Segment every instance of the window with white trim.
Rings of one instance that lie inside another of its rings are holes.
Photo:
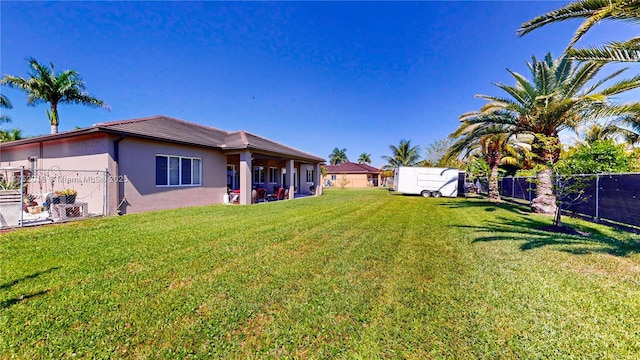
[[[38,158],[36,157],[28,157],[29,165],[29,170],[30,170],[33,175],[37,169],[38,162]]]
[[[156,186],[197,186],[202,185],[202,162],[201,158],[161,155],[156,155]]]
[[[273,167],[269,167],[269,183],[273,184],[277,183],[277,178],[278,180],[277,173],[277,168]]]
[[[314,182],[314,178],[313,173],[314,175],[314,170],[312,169],[307,169],[306,172],[306,182],[308,183],[312,183]]]
[[[255,168],[254,166],[253,182],[256,184],[264,184],[265,180],[264,167],[262,166],[256,166]]]

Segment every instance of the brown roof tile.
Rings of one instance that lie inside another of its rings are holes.
[[[215,128],[164,116],[154,116],[150,117],[99,123],[87,128],[56,134],[39,136],[7,143],[0,144],[0,148],[40,141],[57,139],[98,132],[107,132],[163,141],[167,141],[184,144],[217,148],[223,150],[238,150],[247,149],[260,151],[275,155],[292,157],[298,160],[305,160],[315,162],[324,162],[324,159],[308,153],[244,131],[229,132]]]
[[[341,164],[333,165],[326,165],[327,173],[377,173],[381,172],[379,170],[367,164],[359,164],[351,162],[346,162]]]
[[[222,130],[185,121],[165,116],[155,116],[151,117],[95,124],[94,127],[112,132],[122,133],[137,136],[156,139],[203,146],[220,148],[224,143],[227,132]]]

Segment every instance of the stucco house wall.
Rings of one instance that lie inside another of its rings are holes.
[[[108,138],[105,134],[97,134],[69,139],[62,139],[40,143],[34,143],[17,146],[7,150],[0,149],[0,167],[17,166],[22,166],[27,170],[34,166],[38,169],[43,169],[47,171],[29,179],[29,190],[30,194],[44,195],[49,192],[58,191],[69,188],[77,190],[81,196],[77,201],[88,203],[88,213],[104,213],[104,198],[109,179],[104,177],[104,172],[99,176],[94,172],[83,172],[83,170],[106,170],[109,165],[110,158],[107,152]],[[29,159],[38,159],[33,162]]]
[[[341,187],[341,182],[344,177],[348,182],[345,188],[363,188],[371,186],[367,179],[367,174],[333,174],[329,174],[324,177],[324,183],[330,182],[331,187]],[[335,180],[330,180],[332,179],[332,175],[334,175]]]
[[[367,164],[359,164],[351,162],[346,162],[341,164],[331,165],[326,165],[326,174],[323,178],[323,184],[329,184],[333,187],[339,187],[344,178],[347,183],[344,188],[363,188],[381,185],[380,184],[380,171],[377,169]]]
[[[303,194],[310,195],[314,193],[311,190],[311,186],[317,188],[319,184],[317,184],[318,174],[315,172],[317,171],[315,166],[310,164],[301,164],[299,169],[300,175],[299,179],[300,185],[300,193]],[[311,181],[307,181],[307,171],[310,170],[314,173],[313,174]]]
[[[89,212],[110,215],[222,203],[227,189],[227,164],[233,164],[239,174],[237,182],[241,192],[240,204],[251,204],[251,185],[252,161],[278,167],[278,183],[285,183],[293,190],[291,178],[285,178],[282,172],[285,168],[297,173],[299,194],[311,194],[310,184],[316,185],[315,194],[321,194],[318,180],[307,182],[306,169],[314,169],[314,179],[320,179],[320,164],[325,160],[313,155],[244,131],[228,132],[218,129],[163,116],[149,117],[96,124],[90,127],[56,134],[44,135],[0,144],[0,167],[18,166],[43,172],[55,173],[55,168],[63,176],[57,177],[51,185],[51,178],[39,183],[43,193],[71,188],[78,189],[78,201],[89,203]],[[156,185],[156,161],[158,155],[170,157],[191,158],[201,159],[201,183],[194,185]],[[83,176],[82,170],[96,170],[102,173],[102,178],[91,181],[75,181]],[[97,190],[80,193],[80,189],[92,186]],[[271,188],[277,183],[268,182]]]
[[[174,144],[142,139],[127,138],[119,143],[119,177],[122,191],[121,196],[127,199],[120,209],[123,213],[132,213],[163,209],[167,209],[221,203],[226,190],[226,173],[220,169],[225,169],[227,158],[219,151],[199,147]],[[155,155],[180,156],[184,157],[201,158],[202,164],[201,185],[173,186],[157,186],[155,177],[156,171]]]

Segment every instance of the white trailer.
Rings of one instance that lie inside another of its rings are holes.
[[[438,197],[442,196],[451,197],[456,197],[458,192],[458,184],[459,170],[454,168],[415,167],[396,167],[394,173],[394,185],[393,190],[404,194],[410,194],[421,195],[425,197]]]

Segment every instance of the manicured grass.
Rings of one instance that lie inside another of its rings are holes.
[[[550,224],[550,219],[525,213],[507,204],[494,206],[477,199],[428,199],[387,194],[385,190],[329,190],[321,197],[246,206],[214,206],[83,221],[0,234],[0,358],[315,358],[596,358],[609,359],[640,357],[640,243],[637,236],[566,218],[566,222],[593,234],[585,238],[543,232],[535,228]]]

